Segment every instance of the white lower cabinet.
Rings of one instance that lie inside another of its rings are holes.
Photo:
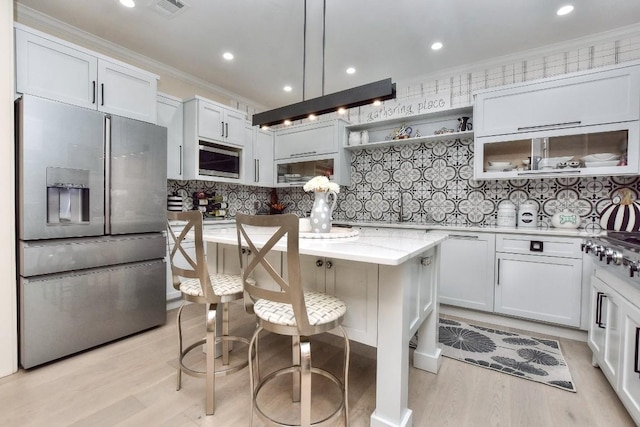
[[[369,345],[375,346],[377,342],[378,279],[378,265],[367,263],[301,255],[300,260],[303,283],[306,289],[327,293],[336,296],[345,302],[347,310],[343,324],[350,339]],[[284,269],[287,263],[283,262]]]
[[[624,344],[619,374],[620,378],[618,395],[632,417],[637,424],[640,424],[640,369],[639,364],[640,342],[640,309],[637,307],[625,301],[623,304],[623,314],[622,319],[623,335],[622,340]]]
[[[593,357],[611,384],[617,384],[620,359],[620,345],[622,336],[620,314],[620,296],[596,276],[591,278],[591,306],[588,344],[594,355]]]
[[[580,327],[582,284],[582,254],[580,248],[581,240],[572,238],[520,235],[505,235],[496,236],[496,263],[495,312],[535,320],[575,327]]]
[[[640,425],[640,309],[637,304],[640,300],[640,293],[634,285],[628,284],[602,270],[596,269],[595,274],[591,278],[591,307],[589,327],[588,344],[593,353],[593,364],[601,369],[636,424]]]
[[[454,232],[449,234],[449,238],[440,245],[440,276],[439,299],[441,303],[484,311],[492,312],[494,308],[494,270],[495,248],[495,235],[491,233],[462,233]]]

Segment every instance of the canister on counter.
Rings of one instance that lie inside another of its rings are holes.
[[[527,201],[520,204],[518,211],[518,222],[517,224],[518,228],[537,228],[537,221],[538,207],[533,201]]]
[[[516,207],[512,202],[508,201],[504,201],[499,204],[497,215],[497,226],[501,228],[516,228]]]

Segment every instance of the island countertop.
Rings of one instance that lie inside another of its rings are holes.
[[[352,237],[324,238],[309,238],[311,233],[302,233],[299,242],[299,254],[327,257],[385,265],[399,265],[433,247],[439,244],[447,238],[446,233],[426,232],[422,230],[385,230],[365,229],[359,230],[334,227],[333,231],[338,234],[359,233]],[[222,228],[203,231],[203,239],[207,242],[237,245],[237,233],[235,228]],[[258,245],[264,244],[272,234],[264,233],[254,241]],[[285,242],[281,240],[275,245],[274,249],[284,251],[286,250]]]

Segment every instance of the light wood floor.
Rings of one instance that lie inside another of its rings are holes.
[[[0,426],[247,426],[250,420],[248,369],[217,380],[216,415],[204,416],[204,381],[184,375],[182,391],[175,391],[176,337],[173,309],[166,325],[47,365],[0,379]],[[599,369],[592,367],[590,351],[585,343],[560,338],[561,346],[578,391],[572,393],[445,358],[439,374],[435,375],[411,368],[409,384],[409,405],[414,411],[413,426],[634,426],[632,421]],[[375,405],[375,349],[353,342],[352,347],[350,385],[351,426],[368,426],[370,415]],[[329,365],[332,371],[339,371],[341,363],[341,341],[332,335],[318,339],[323,345],[312,346],[315,365]],[[260,344],[266,367],[287,360],[291,341],[268,334]],[[184,314],[188,327],[187,335],[194,338],[202,334],[203,313],[201,307],[188,307]],[[253,329],[253,320],[235,303],[230,311],[236,323],[233,331],[249,336]],[[285,397],[272,399],[268,404],[283,406],[287,402]]]

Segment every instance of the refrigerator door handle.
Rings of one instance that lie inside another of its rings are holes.
[[[111,234],[111,228],[110,220],[111,204],[111,153],[111,117],[106,114],[104,121],[104,154],[105,192],[105,202],[104,206],[105,212],[105,234]]]

